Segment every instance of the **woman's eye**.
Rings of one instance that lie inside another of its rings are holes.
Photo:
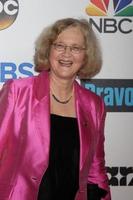
[[[64,45],[60,44],[56,44],[57,48],[62,49],[64,49]]]
[[[74,51],[80,51],[80,48],[76,46],[73,46],[72,49]]]

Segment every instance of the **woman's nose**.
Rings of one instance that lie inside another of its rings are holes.
[[[69,55],[72,54],[71,46],[65,46],[64,53]]]

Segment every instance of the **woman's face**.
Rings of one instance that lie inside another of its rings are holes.
[[[50,51],[49,58],[51,74],[59,78],[68,79],[73,79],[76,77],[77,73],[82,66],[83,66],[85,57],[85,44],[83,35],[79,28],[75,27],[69,27],[60,33],[57,38],[54,42],[52,46]]]

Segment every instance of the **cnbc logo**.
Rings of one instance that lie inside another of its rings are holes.
[[[120,32],[124,34],[127,34],[132,32],[133,30],[132,28],[133,24],[133,19],[132,21],[133,13],[133,0],[90,0],[89,3],[85,9],[86,14],[89,16],[90,16],[90,21],[92,25],[96,28],[99,33],[115,33],[119,31]],[[93,15],[93,19],[92,17]]]
[[[14,23],[18,15],[19,9],[19,4],[18,0],[0,0],[0,31],[9,27]]]

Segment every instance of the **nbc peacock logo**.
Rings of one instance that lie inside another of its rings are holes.
[[[111,2],[113,6],[113,7],[112,11],[114,16],[133,16],[133,0],[113,0],[112,2],[109,0],[90,0],[90,2],[88,6],[86,8],[86,13],[90,16],[107,16],[109,13],[109,9],[111,6]]]
[[[133,0],[90,0],[88,5],[86,6],[85,10],[86,14],[90,17],[90,21],[100,33],[114,33],[119,31],[124,34],[127,34],[132,32],[133,31],[132,26],[133,28],[133,23],[132,19],[133,15]],[[99,16],[99,23],[96,21],[95,20],[97,17],[97,21]],[[119,18],[114,18],[117,17]]]

